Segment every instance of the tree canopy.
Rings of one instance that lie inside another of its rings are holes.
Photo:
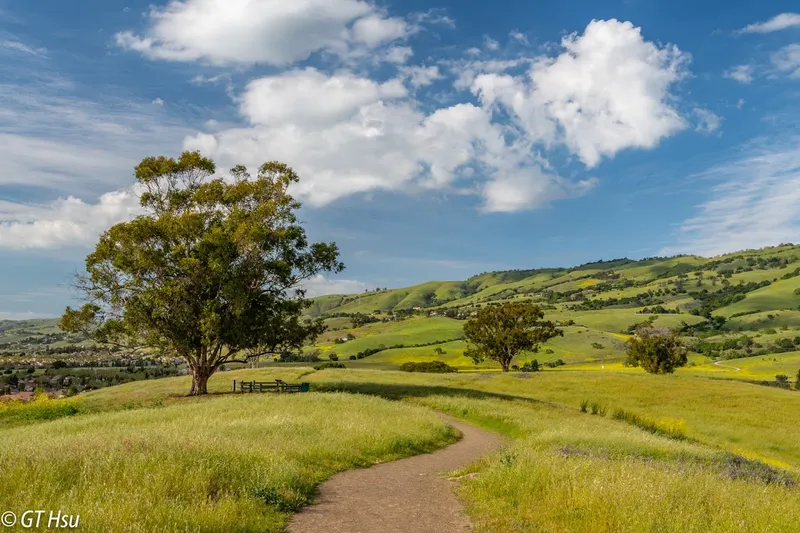
[[[626,366],[641,367],[648,372],[653,374],[664,373],[673,373],[676,368],[686,365],[688,361],[686,349],[683,345],[677,333],[667,328],[642,327],[637,329],[636,333],[627,343],[627,358],[625,362]]]
[[[294,212],[301,206],[287,191],[299,178],[286,164],[271,162],[262,165],[254,179],[242,165],[232,168],[228,182],[217,176],[214,162],[196,152],[185,152],[178,158],[148,157],[135,168],[142,214],[127,222],[118,223],[102,234],[94,251],[86,259],[86,273],[77,277],[76,285],[88,302],[78,310],[67,307],[60,324],[65,331],[85,331],[99,342],[169,354],[185,359],[193,375],[192,395],[206,394],[208,378],[224,363],[246,362],[259,355],[285,353],[299,347],[325,330],[320,320],[309,321],[300,315],[309,304],[301,283],[321,272],[338,272],[343,270],[335,243],[310,243]]]
[[[544,314],[537,305],[526,303],[508,303],[503,305],[484,307],[464,325],[464,333],[469,344],[465,354],[477,364],[487,359],[495,360],[500,363],[503,371],[507,372],[514,357],[523,351],[537,352],[541,344],[556,336],[563,336],[563,331],[557,328],[553,322],[543,320]]]

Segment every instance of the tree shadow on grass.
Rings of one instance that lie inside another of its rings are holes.
[[[312,383],[312,390],[316,392],[343,392],[376,396],[391,400],[401,400],[409,398],[423,398],[433,396],[440,396],[473,399],[489,399],[509,401],[519,401],[556,408],[570,409],[563,405],[525,396],[483,391],[474,389],[426,385],[417,385],[365,382],[344,382]]]

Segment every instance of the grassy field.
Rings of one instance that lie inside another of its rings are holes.
[[[82,394],[78,414],[47,422],[28,420],[25,426],[2,429],[0,506],[11,509],[38,508],[50,501],[81,515],[87,531],[280,530],[289,514],[312,497],[314,485],[334,472],[438,447],[454,438],[425,407],[439,410],[511,437],[508,447],[460,473],[480,474],[461,483],[458,490],[479,532],[549,531],[572,532],[795,531],[800,519],[800,491],[793,485],[800,480],[800,393],[727,380],[717,380],[692,375],[654,376],[638,373],[547,371],[536,374],[465,373],[438,375],[355,369],[314,371],[308,368],[271,368],[218,372],[208,386],[214,394],[230,391],[232,379],[310,381],[313,393],[300,395],[218,395],[197,399],[186,398],[188,377],[133,383]],[[580,412],[583,400],[600,405],[606,416]]]
[[[333,339],[343,337],[343,332],[329,332],[322,336],[314,347],[320,349],[323,353],[323,358],[333,352],[342,357],[356,354],[368,348],[377,348],[382,344],[388,347],[399,344],[423,344],[460,338],[463,334],[463,322],[444,317],[433,317],[431,318],[417,318],[394,322],[369,324],[360,328],[349,330],[356,338],[341,344],[335,344]]]
[[[290,396],[259,395],[214,397],[177,402],[166,406],[72,417],[24,428],[2,430],[0,509],[16,511],[57,508],[81,516],[81,531],[262,531],[282,531],[289,515],[312,498],[316,484],[339,471],[428,451],[454,441],[454,434],[429,411],[417,406],[352,395],[316,393]],[[111,392],[122,402],[126,390]]]
[[[601,331],[612,333],[619,333],[626,330],[630,326],[647,320],[650,315],[637,313],[643,308],[625,308],[621,309],[606,309],[594,311],[564,311],[554,313],[548,317],[560,321],[574,320],[576,324]],[[659,326],[676,327],[683,321],[692,324],[702,322],[704,318],[686,314],[665,314],[656,316],[655,325]]]
[[[726,317],[743,312],[785,310],[797,310],[800,305],[800,296],[794,294],[794,290],[800,289],[800,276],[785,280],[780,280],[760,289],[750,292],[744,300],[720,309],[715,313]]]

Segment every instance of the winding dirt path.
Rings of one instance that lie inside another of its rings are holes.
[[[731,369],[735,372],[741,371],[741,369],[737,367],[723,364],[719,361],[717,361],[712,364],[721,368],[726,368]]]
[[[487,453],[497,449],[505,442],[499,435],[485,431],[440,414],[441,419],[462,432],[462,438],[457,442],[441,450],[374,466],[369,468],[342,472],[321,485],[320,492],[315,504],[307,507],[293,518],[288,527],[289,533],[438,533],[471,531],[471,525],[452,489],[456,481],[446,479],[442,474],[468,465]]]

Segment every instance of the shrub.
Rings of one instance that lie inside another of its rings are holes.
[[[457,372],[457,369],[449,365],[442,361],[425,362],[406,362],[401,365],[400,370],[407,372],[441,373],[448,373]]]
[[[333,362],[325,362],[312,367],[316,370],[322,370],[330,368],[346,368],[346,367],[343,363]]]
[[[80,406],[75,399],[62,399],[58,400],[50,399],[46,394],[42,393],[37,395],[34,400],[27,402],[16,401],[8,402],[0,402],[4,406],[0,412],[0,419],[19,421],[24,420],[28,421],[33,420],[52,420],[80,413]]]
[[[541,369],[538,360],[534,359],[534,360],[524,363],[522,367],[521,366],[521,371],[526,372],[539,372]]]
[[[776,380],[779,384],[788,384],[788,376],[784,374],[779,374],[775,376]]]
[[[596,402],[592,402],[590,406],[591,414],[594,415],[605,416],[607,409],[606,407]]]
[[[584,413],[586,413],[588,412],[589,400],[582,400],[580,406],[580,411]]]
[[[329,357],[329,360],[334,362],[339,360],[338,355],[335,353],[331,353]]]
[[[667,329],[640,327],[636,331],[636,335],[628,341],[626,366],[641,367],[648,372],[653,374],[664,373],[673,373],[676,368],[686,365],[688,361],[686,350],[677,334],[673,331]]]
[[[351,360],[357,360],[357,356],[355,355],[350,355],[349,358]]]
[[[604,347],[602,344],[595,342],[594,341],[591,345],[592,348],[597,349],[604,349]]]

